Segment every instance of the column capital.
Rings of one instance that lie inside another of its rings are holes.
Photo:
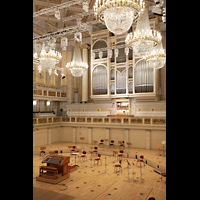
[[[82,46],[81,44],[81,49],[88,49],[89,48],[88,44],[83,44]]]

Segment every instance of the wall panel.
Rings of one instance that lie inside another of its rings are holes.
[[[92,141],[95,140],[98,142],[99,145],[101,139],[105,139],[106,138],[105,129],[106,128],[95,128],[97,127],[93,128],[92,133]]]
[[[164,139],[166,142],[166,131],[156,130],[152,130],[151,133],[151,149],[157,149],[156,145],[158,144],[162,144],[161,143]],[[165,147],[164,149],[166,150],[166,145],[163,147]]]
[[[145,136],[145,130],[138,130],[130,129],[129,132],[129,140],[132,144],[132,147],[141,148],[145,148],[146,141]]]

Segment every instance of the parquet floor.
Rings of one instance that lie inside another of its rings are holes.
[[[39,166],[44,165],[41,162],[43,158],[38,155],[33,155],[33,185],[34,189],[33,196],[33,200],[44,200],[44,198],[50,200],[62,200],[66,199],[81,200],[104,200],[108,199],[123,200],[148,200],[149,197],[155,197],[156,200],[166,200],[166,178],[160,179],[160,175],[154,172],[153,167],[147,165],[140,167],[140,165],[136,166],[136,159],[128,158],[129,163],[131,164],[131,168],[127,170],[127,158],[123,158],[122,163],[122,172],[114,172],[114,164],[118,162],[114,156],[107,156],[101,154],[102,166],[100,162],[99,165],[90,160],[90,154],[87,154],[87,161],[82,162],[78,160],[77,164],[79,165],[78,169],[70,174],[70,177],[56,184],[52,184],[36,181],[35,177],[39,175]],[[145,158],[157,163],[162,167],[166,167],[166,156],[158,156],[163,151],[134,148],[129,148],[124,148],[125,152],[129,151],[130,156],[132,154],[144,155]],[[74,145],[73,143],[61,142],[46,145],[47,150],[56,150],[67,149],[67,146]],[[70,153],[62,153],[62,155],[70,156],[70,164],[75,164],[75,157],[70,155]],[[77,147],[88,150],[91,145],[87,144],[77,144]],[[99,148],[99,151],[104,152],[112,152],[113,149]],[[40,147],[35,147],[32,151],[38,151]],[[128,175],[131,181],[131,182],[127,181]],[[109,173],[104,173],[105,169]],[[136,182],[132,182],[133,177]],[[119,150],[118,146],[115,150]],[[105,161],[107,165],[105,166]]]

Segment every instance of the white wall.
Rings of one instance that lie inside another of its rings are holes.
[[[61,126],[59,127],[41,128],[37,131],[34,130],[33,135],[33,147],[37,146],[41,146],[61,141],[69,142],[73,142],[73,134],[75,134],[75,141],[78,143],[92,143],[93,140],[97,140],[98,144],[99,143],[101,139],[106,139],[109,135],[109,140],[113,140],[115,141],[114,145],[119,145],[117,141],[126,141],[125,136],[125,129],[123,128],[118,128],[110,127],[112,128],[102,127],[79,127],[65,126]],[[164,130],[146,130],[144,126],[144,129],[133,129],[129,128],[129,129],[125,128],[128,133],[128,142],[132,142],[132,147],[139,148],[144,148],[157,149],[156,145],[160,143],[164,140],[166,140],[166,131]],[[80,137],[85,137],[84,141],[80,140]],[[146,131],[150,132],[148,133],[150,134],[146,134]],[[106,136],[106,131],[108,135]],[[91,133],[91,138],[90,136]]]

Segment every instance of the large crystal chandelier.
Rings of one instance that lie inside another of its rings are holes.
[[[37,63],[38,65],[38,70],[40,74],[42,70],[42,68],[47,68],[50,76],[52,72],[52,69],[57,70],[56,65],[57,64],[59,63],[62,57],[62,55],[58,52],[53,49],[47,48],[45,47],[45,43],[43,43],[43,46],[39,56],[37,52],[33,54],[34,63]],[[57,75],[57,73],[55,70],[55,74]]]
[[[149,66],[156,69],[162,68],[165,65],[166,61],[166,56],[165,49],[163,49],[162,42],[160,42],[151,53],[143,57],[144,60],[149,63]]]
[[[143,56],[147,54],[152,51],[157,44],[161,42],[162,37],[160,33],[159,32],[155,30],[151,30],[150,28],[148,12],[148,8],[145,8],[144,14],[137,20],[136,30],[132,33],[129,33],[126,38],[125,42],[128,47],[132,49],[137,56]]]
[[[142,0],[138,0],[136,3],[136,0],[96,0],[95,4],[94,5],[94,14],[95,18],[99,20],[104,24],[105,24],[108,29],[108,30],[116,35],[122,34],[129,30],[133,22],[137,20],[143,13],[144,11],[145,4]]]
[[[88,64],[86,62],[82,62],[81,54],[81,50],[80,47],[76,46],[75,45],[73,54],[73,58],[72,62],[68,62],[66,66],[66,69],[67,67],[69,71],[70,70],[72,75],[75,77],[79,77],[83,75],[85,69],[86,70],[88,68]]]

